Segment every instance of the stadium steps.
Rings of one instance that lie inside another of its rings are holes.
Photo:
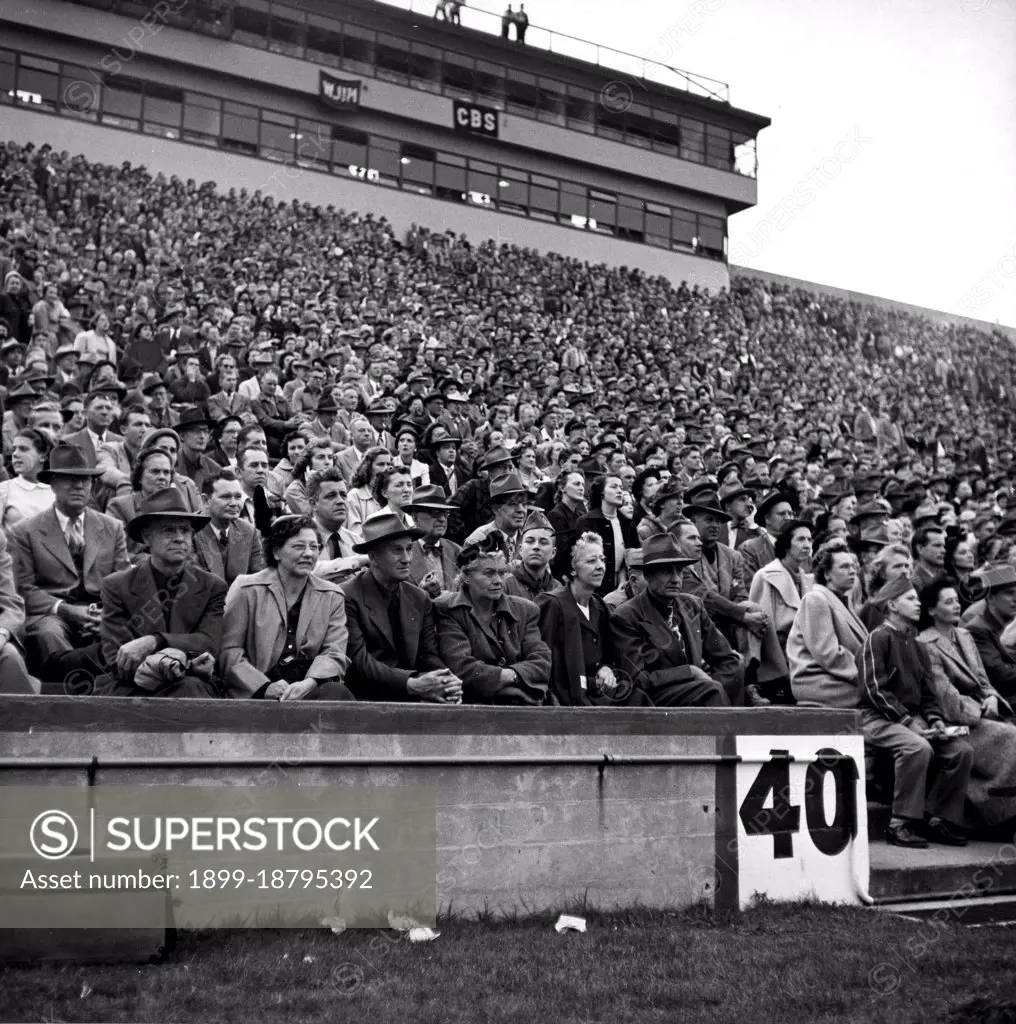
[[[961,924],[968,926],[991,924],[1016,924],[1016,894],[965,898],[924,899],[908,901],[878,902],[876,906],[878,910],[921,921],[932,920],[942,924]]]

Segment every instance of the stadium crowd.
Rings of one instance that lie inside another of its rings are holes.
[[[963,844],[966,830],[992,828],[1015,814],[1016,740],[1016,511],[1013,421],[1016,351],[1004,335],[740,277],[720,293],[509,245],[480,244],[415,226],[401,239],[384,219],[272,199],[8,142],[0,154],[0,384],[4,387],[0,497],[0,692],[299,700],[380,700],[561,706],[807,706],[861,708],[868,746],[894,762],[892,842]]]

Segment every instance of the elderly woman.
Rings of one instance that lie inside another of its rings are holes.
[[[335,463],[331,441],[326,438],[314,438],[302,451],[293,467],[293,478],[286,488],[284,496],[288,508],[294,515],[311,516],[311,510],[307,490],[311,474],[322,473],[334,467]]]
[[[903,575],[909,575],[912,568],[912,561],[909,548],[903,544],[893,543],[881,549],[869,563],[866,573],[866,592],[869,596],[858,611],[858,617],[870,633],[886,619],[886,601],[878,596],[885,585]]]
[[[463,547],[456,560],[461,573],[460,590],[442,595],[435,603],[438,620],[438,634],[442,661],[463,683],[463,703],[541,706],[546,700],[551,668],[551,654],[540,635],[538,610],[530,601],[504,594],[503,580],[508,573],[506,541],[499,531],[494,531],[476,543]]]
[[[169,487],[177,487],[189,511],[198,514],[200,510],[200,499],[195,503],[181,485],[183,479],[175,473],[175,457],[165,448],[147,444],[135,459],[130,478],[130,493],[113,498],[108,504],[106,514],[118,519],[126,526],[138,515],[142,502],[156,493]],[[132,559],[145,552],[143,542],[128,540],[128,551]]]
[[[793,695],[799,705],[817,707],[856,708],[858,701],[856,656],[869,632],[848,607],[848,597],[857,580],[857,563],[845,540],[835,539],[819,548],[813,566],[815,586],[803,596],[787,640],[787,654]]]
[[[16,476],[0,483],[0,524],[6,529],[19,520],[29,518],[48,509],[54,503],[54,495],[50,485],[38,481],[38,472],[45,468],[49,453],[53,446],[46,434],[37,429],[26,428],[15,435],[11,463]]]
[[[790,520],[781,530],[774,543],[775,559],[762,566],[753,578],[749,599],[759,606],[773,624],[777,643],[771,643],[772,632],[759,636],[753,633],[748,636],[748,658],[758,664],[756,681],[764,689],[772,689],[776,680],[789,680],[789,670],[786,658],[787,641],[803,597],[811,590],[815,579],[806,571],[810,565],[812,550],[811,525],[803,520]]]
[[[964,826],[972,828],[991,828],[1016,817],[1016,724],[1012,708],[990,684],[976,646],[969,632],[959,626],[961,607],[956,580],[940,576],[920,591],[921,611],[919,641],[928,653],[933,673],[931,687],[947,725],[967,726],[970,731],[968,740],[974,751],[974,762],[967,793]]]
[[[605,572],[605,562],[602,539],[596,534],[589,532],[582,534],[573,546],[570,579],[567,585],[540,596],[540,631],[551,652],[550,692],[548,703],[569,706],[653,706],[652,701],[644,691],[633,687],[626,677],[619,679],[614,666],[615,654],[609,609],[597,593]]]
[[[255,574],[238,576],[227,593],[219,668],[227,693],[231,697],[286,701],[301,700],[353,700],[352,695],[342,682],[347,666],[347,629],[343,594],[339,587],[314,574],[322,543],[312,518],[288,515],[274,521],[265,540],[266,569]]]
[[[368,516],[380,511],[380,505],[373,493],[373,484],[380,473],[392,465],[393,457],[390,451],[382,446],[374,446],[367,449],[356,471],[352,477],[350,489],[347,498],[347,515],[346,528],[358,541],[362,541],[362,523]]]

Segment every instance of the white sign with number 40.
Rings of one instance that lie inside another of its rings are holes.
[[[814,898],[825,902],[860,903],[859,893],[868,891],[869,867],[863,736],[855,735],[820,736],[737,736],[737,752],[742,761],[737,767],[737,864],[740,906],[749,906],[756,892],[778,901]]]

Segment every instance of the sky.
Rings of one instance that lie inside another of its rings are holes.
[[[1010,0],[677,0],[527,0],[531,28],[526,42],[539,44],[542,27],[610,45],[644,59],[655,81],[676,82],[653,63],[667,64],[729,83],[731,104],[772,118],[758,141],[758,205],[729,219],[729,256],[732,263],[1016,327],[1016,5]],[[412,0],[418,11],[434,0]],[[476,6],[501,10],[494,0]]]

